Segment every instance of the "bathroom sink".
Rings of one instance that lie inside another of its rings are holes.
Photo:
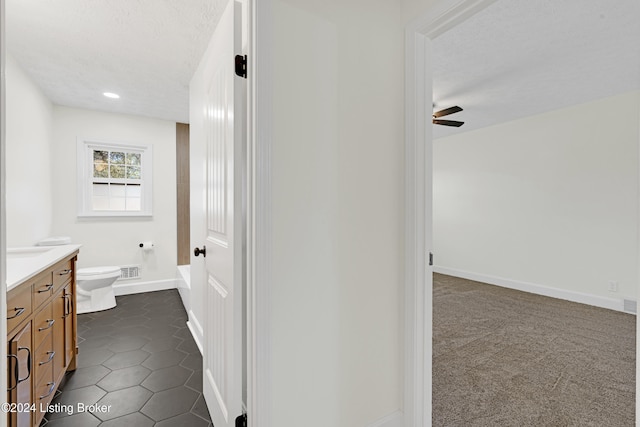
[[[52,247],[24,247],[22,248],[7,248],[6,254],[8,259],[30,258],[37,257],[46,253],[52,250]]]

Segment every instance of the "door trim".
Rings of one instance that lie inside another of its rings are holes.
[[[6,131],[6,110],[5,106],[6,98],[5,71],[6,34],[5,31],[5,0],[0,0],[0,202],[0,309],[0,336],[5,338],[7,334],[6,313],[6,224],[6,171],[5,167],[6,151],[5,139]],[[0,346],[0,384],[7,384],[7,356],[6,358],[7,350],[5,345]],[[6,393],[2,393],[0,399],[0,403],[6,403]]]
[[[426,111],[425,102],[431,95],[424,92],[428,89],[425,76],[426,68],[424,53],[426,38],[411,27],[406,30],[405,49],[405,187],[405,355],[404,368],[404,426],[409,427],[431,426],[431,341],[432,329],[430,300],[424,299],[432,289],[431,281],[426,282],[428,264],[425,258],[428,239],[425,228],[427,223],[426,196],[426,147],[431,144],[430,129],[423,118]]]
[[[636,312],[636,373],[635,380],[636,387],[635,391],[636,399],[636,406],[635,411],[636,425],[640,424],[639,418],[640,414],[638,410],[640,407],[640,386],[639,382],[640,376],[640,363],[637,362],[638,356],[640,353],[640,316]],[[638,241],[637,245],[638,267],[637,271],[638,273],[638,282],[636,285],[636,300],[640,295],[640,210],[639,208],[637,213],[638,217],[638,233],[637,237]],[[640,165],[640,138],[638,144],[638,157],[637,159],[639,167]],[[638,199],[640,202],[640,174],[638,174],[639,188]],[[640,110],[639,113],[638,120],[639,132],[640,135]]]
[[[247,410],[249,427],[270,427],[271,409],[271,332],[271,246],[272,241],[271,228],[271,208],[272,192],[271,188],[272,74],[271,59],[273,50],[272,39],[272,0],[248,0],[248,53],[247,146],[247,211],[246,225],[247,287]]]
[[[431,121],[424,118],[431,116],[432,92],[431,39],[464,21],[497,0],[442,0],[433,6],[427,13],[408,24],[405,30],[405,225],[405,311],[404,410],[404,426],[409,427],[422,427],[431,426],[432,401],[432,267],[427,263],[428,254],[432,249],[431,223],[432,219],[432,172],[431,165],[433,140]]]

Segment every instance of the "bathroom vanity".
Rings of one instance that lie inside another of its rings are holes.
[[[66,246],[7,249],[7,358],[8,373],[7,396],[8,408],[7,425],[13,427],[30,427],[39,425],[66,372],[76,368],[77,341],[77,319],[75,309],[75,281],[76,261],[80,245],[64,245]]]

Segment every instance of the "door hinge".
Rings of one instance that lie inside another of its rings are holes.
[[[236,75],[240,77],[247,78],[247,55],[236,55],[235,58],[235,71]]]
[[[429,252],[429,266],[433,266],[433,253],[431,252]]]
[[[247,415],[246,413],[237,417],[235,421],[235,427],[247,427]]]

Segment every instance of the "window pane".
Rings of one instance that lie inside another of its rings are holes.
[[[127,185],[126,188],[126,196],[129,197],[141,197],[141,186],[139,185]]]
[[[93,177],[104,178],[108,178],[109,176],[109,172],[108,165],[105,163],[94,163]]]
[[[141,209],[141,199],[139,198],[127,198],[126,201],[126,210],[129,211],[140,211]]]
[[[140,179],[140,167],[138,166],[128,166],[127,169],[127,178],[134,179]]]
[[[94,150],[93,152],[93,156],[94,162],[104,163],[108,163],[108,151]]]
[[[108,184],[104,184],[94,183],[93,186],[93,195],[96,196],[108,197],[109,193],[109,186]]]
[[[110,155],[110,160],[112,164],[124,164],[125,162],[125,153],[123,152],[111,152]]]
[[[94,164],[93,171],[93,177],[108,177],[108,151],[97,150],[93,150],[93,160]]]
[[[138,153],[127,153],[126,156],[126,164],[131,165],[140,165],[141,161],[141,155]]]
[[[109,198],[107,197],[97,196],[93,196],[92,199],[92,209],[95,210],[103,211],[105,210],[109,210]]]
[[[125,178],[125,167],[123,166],[115,165],[111,165],[110,168],[110,177],[113,178]]]
[[[125,198],[115,197],[111,197],[110,200],[110,210],[125,210]]]
[[[125,185],[123,184],[110,184],[110,196],[115,197],[125,197]]]

